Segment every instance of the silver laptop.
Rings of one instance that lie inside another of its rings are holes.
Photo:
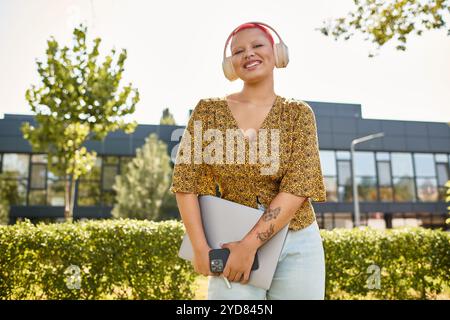
[[[198,197],[204,230],[208,244],[212,249],[216,249],[220,248],[220,243],[224,243],[242,240],[242,239],[253,227],[256,224],[263,213],[263,211],[210,195],[202,195]],[[251,272],[249,284],[268,290],[271,284],[288,230],[288,225],[287,225],[277,233],[271,239],[258,249],[257,253],[259,262],[259,268]],[[179,256],[184,259],[192,261],[193,257],[193,249],[189,237],[185,233],[179,252]]]

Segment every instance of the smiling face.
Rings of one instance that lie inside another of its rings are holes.
[[[273,75],[273,70],[275,66],[275,59],[272,44],[263,31],[257,28],[248,28],[240,31],[233,36],[230,46],[232,55],[232,61],[235,72],[244,82],[255,82]]]

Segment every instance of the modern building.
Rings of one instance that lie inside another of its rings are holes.
[[[450,126],[446,123],[363,119],[361,115],[361,105],[307,101],[313,108],[317,121],[321,162],[327,190],[327,203],[313,203],[319,224],[322,228],[351,227],[354,221],[352,197],[352,178],[350,146],[353,139],[380,132],[384,132],[384,137],[357,144],[355,156],[355,173],[358,189],[362,224],[385,228],[406,225],[418,225],[435,228],[440,227],[446,228],[445,220],[448,216],[445,201],[445,183],[449,179],[450,163]],[[47,157],[42,154],[33,154],[29,143],[23,139],[20,129],[21,123],[25,121],[33,122],[33,116],[7,114],[0,121],[0,172],[17,186],[17,195],[10,213],[12,222],[19,218],[63,217],[64,182],[47,170]],[[76,184],[74,218],[101,218],[110,217],[114,196],[112,188],[115,176],[123,170],[125,164],[134,156],[136,148],[140,147],[149,133],[157,133],[162,141],[167,142],[169,153],[180,141],[171,141],[172,132],[183,126],[151,125],[139,125],[134,133],[129,135],[121,132],[110,133],[104,141],[89,141],[86,145],[88,149],[97,151],[98,157],[94,170],[88,175],[80,179]]]

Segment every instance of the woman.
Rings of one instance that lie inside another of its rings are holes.
[[[311,201],[326,201],[326,193],[320,163],[315,117],[311,108],[303,101],[283,98],[274,92],[273,68],[285,67],[288,61],[287,50],[283,42],[276,44],[265,27],[269,25],[258,23],[246,23],[235,29],[226,42],[233,37],[230,45],[232,56],[225,59],[223,66],[226,77],[230,80],[240,78],[244,84],[241,91],[224,97],[200,99],[189,120],[180,145],[174,170],[171,191],[175,193],[179,211],[194,249],[193,265],[196,272],[209,276],[208,299],[323,299],[325,287],[325,268],[323,246]],[[266,208],[258,223],[242,240],[222,245],[230,250],[230,255],[222,275],[233,284],[229,289],[221,277],[211,274],[209,266],[209,247],[203,231],[197,195],[215,195],[218,187],[222,198],[255,208]],[[256,251],[288,223],[289,229],[270,289],[265,290],[248,284],[251,268]],[[245,161],[220,161],[226,154],[227,160],[235,159],[223,141],[215,135],[215,151],[211,152],[211,139],[204,138],[199,142],[195,142],[199,128],[204,132],[223,132],[235,129],[244,143],[245,151],[237,145],[233,137],[232,146],[245,155]],[[270,161],[249,161],[255,158],[249,147],[257,145],[257,153],[271,145]],[[270,131],[270,143],[261,134]]]

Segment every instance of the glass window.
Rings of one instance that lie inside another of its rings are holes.
[[[102,156],[103,164],[117,164],[115,165],[119,164],[119,157],[115,156],[104,156],[103,158]]]
[[[438,199],[438,192],[437,188],[436,179],[432,178],[417,178],[416,181],[418,190],[418,197],[420,201],[427,202],[437,201]]]
[[[388,186],[380,186],[379,191],[379,197],[381,202],[392,202],[393,200],[393,192],[392,187]]]
[[[448,161],[447,155],[445,154],[436,154],[435,156],[436,162],[442,162],[447,163]]]
[[[431,154],[419,153],[415,153],[414,155],[414,159],[416,172],[416,176],[421,177],[434,177],[436,176],[434,160],[433,159],[433,155]]]
[[[327,200],[328,201],[337,201],[337,181],[336,177],[331,177],[325,176],[324,179],[326,190],[327,196],[326,194]]]
[[[80,177],[80,180],[100,180],[101,168],[102,159],[99,157],[97,157],[95,161],[94,165],[90,172]]]
[[[386,161],[390,160],[390,156],[388,152],[377,152],[376,155],[376,159],[382,161]]]
[[[45,189],[46,185],[46,169],[47,165],[45,164],[32,164],[31,169],[31,177],[30,188],[33,189]]]
[[[348,185],[346,186],[338,186],[338,191],[339,201],[342,202],[349,202],[353,201],[353,193],[352,186]]]
[[[438,185],[440,186],[444,186],[447,181],[449,180],[448,167],[446,164],[442,163],[438,163],[437,166],[437,171]]]
[[[45,154],[33,154],[31,159],[33,163],[47,163],[47,155]]]
[[[115,165],[105,165],[103,168],[103,177],[102,186],[103,190],[112,190],[112,188],[115,182],[115,178],[118,173],[118,167]]]
[[[78,188],[78,197],[77,202],[79,206],[93,206],[100,205],[100,186],[99,182],[95,181],[79,181]]]
[[[8,173],[4,173],[0,175],[1,180],[0,181],[0,186],[2,189],[2,194],[8,201],[12,205],[26,205],[26,198],[27,180],[23,179],[8,179]]]
[[[351,155],[349,151],[336,151],[336,155],[337,159],[342,160],[349,160],[351,159]]]
[[[358,196],[360,201],[377,201],[376,179],[371,177],[357,177],[356,180],[358,188]]]
[[[379,182],[380,186],[391,186],[391,177],[390,166],[389,162],[379,162],[377,163],[378,169],[378,174]]]
[[[48,178],[47,183],[47,203],[52,206],[64,206],[65,188],[65,180],[63,180]],[[55,177],[51,173],[49,176]]]
[[[394,187],[394,193],[395,201],[400,202],[415,201],[415,191],[414,182],[412,178],[404,177],[400,178],[395,178],[393,179]]]
[[[364,152],[358,151],[360,152],[355,152],[354,157],[356,158],[354,159],[355,165],[355,172],[356,176],[369,176],[374,177],[376,176],[375,165],[375,161],[373,152]]]
[[[29,155],[25,154],[7,153],[3,155],[3,168],[2,172],[7,172],[11,173],[11,177],[18,178],[28,178],[29,160]]]
[[[28,204],[31,205],[46,205],[46,191],[44,190],[30,190],[29,195]]]
[[[322,151],[321,149],[320,154],[320,158],[322,167],[323,175],[334,176],[336,176],[336,166],[335,155],[334,151]]]
[[[350,185],[352,184],[351,179],[351,173],[350,162],[348,161],[339,161],[338,164],[338,179],[339,185]]]
[[[396,177],[412,177],[414,176],[413,171],[413,167],[411,154],[409,153],[392,153],[391,156],[391,161],[393,176]]]
[[[16,200],[15,202],[11,202],[12,205],[26,205],[26,201],[27,187],[28,181],[24,179],[21,179],[17,181],[17,195]]]

